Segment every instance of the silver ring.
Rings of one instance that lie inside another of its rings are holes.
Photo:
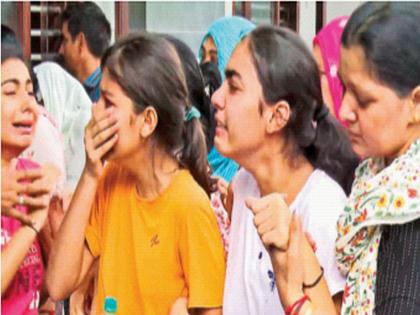
[[[19,195],[18,202],[18,204],[23,206],[24,204],[24,200],[25,202],[24,197],[23,195]]]

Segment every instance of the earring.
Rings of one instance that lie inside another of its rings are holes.
[[[420,116],[418,112],[415,112],[413,116],[413,123],[417,123],[420,122]]]

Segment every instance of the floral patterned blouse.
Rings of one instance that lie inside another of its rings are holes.
[[[342,314],[373,314],[374,304],[378,250],[382,231],[381,225],[405,224],[420,218],[420,139],[416,139],[411,145],[405,154],[395,159],[390,165],[386,166],[384,159],[372,158],[363,161],[356,171],[355,179],[348,202],[338,222],[338,237],[336,243],[336,253],[338,265],[341,272],[347,275],[347,279],[343,299]]]

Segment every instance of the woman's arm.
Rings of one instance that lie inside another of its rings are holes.
[[[8,242],[2,250],[2,262],[1,266],[2,286],[2,295],[6,291],[33,243],[37,237],[39,232],[43,227],[47,219],[50,194],[55,182],[48,177],[44,168],[38,169],[20,171],[15,184],[23,185],[20,187],[23,198],[21,206],[30,208],[28,214],[26,214],[25,219],[28,223],[20,227],[13,236],[9,243]],[[18,181],[22,179],[33,181],[29,184],[19,184]],[[2,186],[2,190],[7,188]],[[10,207],[15,207],[15,204]]]
[[[310,299],[312,308],[316,314],[337,314],[334,304],[324,277],[312,288],[303,289],[303,284],[310,284],[320,277],[321,271],[321,267],[309,243],[302,230],[299,220],[295,216],[291,220],[290,211],[280,194],[272,194],[260,199],[251,198],[246,202],[255,215],[254,222],[264,245],[268,248],[276,276],[276,280],[280,299],[285,309],[306,294]]]
[[[94,258],[85,244],[85,233],[90,214],[90,209],[93,203],[98,181],[85,172],[81,176],[80,181],[58,233],[51,250],[46,277],[47,288],[53,300],[60,300],[65,298],[71,294],[77,287],[85,275],[90,266],[93,262]]]
[[[116,118],[113,113],[113,107],[106,109],[102,100],[92,107],[92,119],[88,124],[85,131],[86,161],[85,168],[67,211],[52,248],[46,278],[47,284],[51,297],[55,300],[59,300],[69,295],[75,290],[82,280],[93,262],[94,258],[88,249],[85,243],[85,233],[99,180],[103,173],[104,169],[102,158],[113,146],[117,140],[117,134],[118,128]]]

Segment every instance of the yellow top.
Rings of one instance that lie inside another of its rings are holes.
[[[97,312],[102,313],[105,297],[110,296],[117,298],[117,314],[146,314],[160,315],[168,314],[171,306],[178,297],[184,296],[188,297],[188,308],[209,308],[222,306],[225,269],[224,252],[215,217],[206,194],[186,170],[179,171],[168,188],[156,200],[150,201],[138,197],[133,177],[126,171],[115,165],[108,164],[97,191],[86,233],[87,244],[92,254],[99,259],[99,271],[95,301]]]

